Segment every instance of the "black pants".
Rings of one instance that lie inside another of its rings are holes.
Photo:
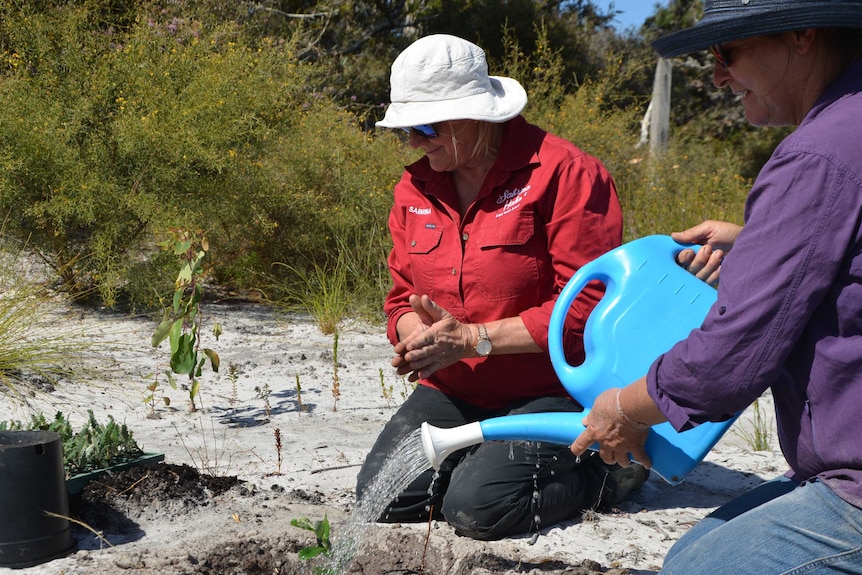
[[[603,475],[599,467],[599,458],[584,456],[579,463],[566,446],[520,441],[503,442],[490,441],[453,453],[441,465],[438,478],[432,481],[435,471],[430,468],[393,501],[379,520],[385,522],[425,522],[432,511],[436,519],[443,518],[460,534],[483,540],[493,540],[512,535],[529,533],[575,517],[583,510],[598,506]],[[522,402],[503,410],[485,410],[450,397],[439,391],[419,385],[383,429],[358,474],[357,496],[361,497],[382,466],[387,456],[400,441],[426,421],[435,427],[448,428],[494,417],[521,413],[566,412],[582,411],[578,404],[566,397],[543,397]]]

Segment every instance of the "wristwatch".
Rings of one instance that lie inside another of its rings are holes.
[[[478,338],[475,346],[474,347],[479,356],[484,357],[490,355],[493,346],[488,336],[487,330],[484,324],[478,324]]]

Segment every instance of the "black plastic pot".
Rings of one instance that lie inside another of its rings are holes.
[[[46,431],[0,431],[0,566],[16,568],[29,567],[68,554],[74,546],[68,519],[69,513],[61,440],[57,433]]]

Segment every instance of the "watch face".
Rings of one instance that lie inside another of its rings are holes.
[[[490,354],[492,347],[490,340],[486,339],[482,339],[477,342],[475,349],[477,353],[481,356],[486,356]]]

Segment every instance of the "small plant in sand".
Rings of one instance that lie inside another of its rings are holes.
[[[753,415],[750,420],[751,424],[751,430],[742,427],[734,426],[733,433],[744,440],[753,451],[770,451],[772,446],[771,419],[767,419],[766,412],[761,406],[759,400],[755,400],[752,406],[753,411]]]
[[[152,336],[151,342],[153,347],[158,347],[166,338],[170,342],[170,370],[165,371],[169,384],[176,389],[177,385],[173,374],[189,376],[189,388],[190,411],[196,411],[196,399],[199,389],[203,366],[209,358],[213,372],[218,372],[220,360],[218,354],[210,348],[201,348],[201,330],[203,319],[201,308],[203,293],[201,282],[205,274],[203,262],[209,248],[208,242],[200,231],[173,230],[171,238],[159,244],[163,249],[171,251],[182,259],[182,266],[175,282],[175,289],[172,306],[165,307],[162,320]],[[221,324],[214,322],[213,333],[217,341],[222,332]]]
[[[296,518],[291,520],[291,525],[314,533],[316,538],[316,544],[301,549],[298,555],[301,560],[309,560],[321,555],[327,555],[331,552],[330,525],[326,514],[323,519],[313,523],[307,518]],[[328,575],[328,570],[320,568],[314,570],[319,575]]]
[[[402,389],[400,393],[402,400],[406,400],[410,394],[413,389],[415,389],[416,383],[408,384],[408,381],[406,375],[400,375],[399,378],[402,384]]]
[[[301,387],[299,374],[295,374],[296,388],[296,392],[298,412],[301,413],[307,410],[307,406],[303,405],[301,392],[303,391]]]
[[[277,451],[277,468],[276,475],[281,475],[281,471],[283,459],[282,454],[282,448],[281,431],[279,427],[274,430],[276,453]]]
[[[220,436],[215,427],[215,421],[211,417],[209,421],[209,440],[204,420],[199,413],[199,421],[200,437],[198,441],[191,434],[181,432],[176,425],[172,424],[179,440],[196,469],[213,476],[220,476],[227,475],[232,465],[232,454],[228,448],[228,427],[221,428]]]
[[[231,384],[231,394],[228,401],[232,411],[233,411],[239,400],[238,397],[238,389],[239,369],[235,363],[231,362],[228,365],[228,370],[227,377]]]
[[[171,402],[170,397],[161,392],[163,389],[158,374],[156,374],[153,378],[152,382],[146,386],[144,397],[144,402],[149,406],[150,410],[147,414],[147,419],[156,419],[159,417],[156,411],[157,399],[159,394],[161,393],[161,401],[165,406],[169,406]]]
[[[386,386],[385,381],[384,375],[384,371],[381,367],[379,370],[379,375],[382,394],[387,403],[387,407],[392,407],[393,396],[393,392],[394,386],[392,385]]]
[[[334,332],[333,347],[333,377],[332,394],[334,399],[333,412],[337,412],[337,406],[340,395],[340,382],[338,374],[338,332],[336,328]]]
[[[271,407],[269,398],[271,390],[268,384],[264,384],[261,386],[255,386],[256,397],[262,401],[264,405],[264,409],[267,421],[271,419]]]

